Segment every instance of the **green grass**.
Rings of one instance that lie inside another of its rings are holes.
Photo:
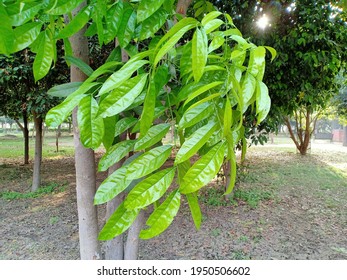
[[[73,137],[63,137],[59,138],[59,152],[56,152],[55,141],[55,137],[45,137],[43,145],[43,157],[47,158],[59,156],[74,156]],[[0,137],[0,158],[13,159],[20,159],[24,157],[24,141],[22,137],[19,137],[11,139]],[[34,156],[34,152],[35,140],[30,137],[29,144],[29,157],[32,159]]]
[[[50,185],[40,187],[37,191],[33,192],[24,193],[13,191],[1,191],[0,194],[0,198],[6,200],[26,199],[30,199],[34,198],[41,197],[47,194],[54,193],[62,192],[66,189],[66,185],[55,183],[48,184]]]

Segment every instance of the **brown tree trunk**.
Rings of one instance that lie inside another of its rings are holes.
[[[127,238],[125,245],[124,254],[124,260],[137,260],[138,258],[139,244],[139,234],[144,224],[145,220],[145,218],[144,211],[142,210],[134,222],[131,226],[128,231]]]
[[[29,136],[28,119],[27,113],[25,110],[23,113],[23,121],[24,125],[23,129],[24,143],[24,164],[29,164]]]
[[[41,184],[41,174],[40,169],[41,171],[42,153],[42,126],[43,122],[42,117],[35,112],[33,110],[33,116],[36,134],[35,135],[35,151],[34,164],[33,177],[32,186],[31,188],[32,192],[37,191]]]
[[[56,151],[58,154],[59,150],[59,138],[61,135],[61,126],[60,124],[56,130]]]
[[[176,8],[176,12],[182,14],[180,15],[186,16],[187,12],[188,9],[190,5],[193,1],[194,0],[178,0],[178,2]]]
[[[98,238],[98,228],[97,209],[93,203],[96,187],[95,160],[94,150],[86,149],[82,144],[80,140],[80,135],[77,122],[77,108],[75,108],[73,112],[73,125],[75,154],[76,182],[77,202],[79,226],[80,258],[84,260],[100,259],[101,254],[100,245]],[[86,26],[80,30],[80,31],[70,38],[71,46],[73,51],[73,55],[78,58],[89,64],[89,54],[88,41],[84,34],[86,30]],[[86,75],[75,66],[71,65],[71,82],[80,82],[86,80]],[[79,7],[74,10],[72,14],[75,16],[86,4],[84,1]]]
[[[343,146],[347,147],[347,125],[343,127]]]

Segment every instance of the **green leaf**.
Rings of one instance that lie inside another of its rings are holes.
[[[94,71],[90,66],[80,59],[76,57],[72,56],[65,56],[65,60],[78,67],[82,72],[88,76],[88,77],[92,75]]]
[[[177,190],[172,192],[160,206],[151,214],[146,223],[150,228],[142,230],[140,233],[140,239],[149,239],[154,237],[165,231],[172,222],[178,211],[180,207],[180,192]]]
[[[156,99],[157,95],[158,92],[156,88],[154,79],[151,79],[147,90],[144,102],[143,109],[140,120],[140,131],[141,135],[142,135],[146,134],[148,130],[151,126],[153,122],[154,116],[154,112],[156,103]]]
[[[198,88],[198,89],[190,93],[189,97],[186,100],[184,104],[184,106],[190,102],[192,100],[203,93],[224,83],[225,82],[219,81],[215,81],[217,82],[213,82]]]
[[[12,53],[15,40],[15,38],[10,19],[5,9],[4,4],[3,2],[0,2],[0,17],[1,19],[0,24],[0,28],[1,32],[0,33],[0,53],[8,55]]]
[[[162,57],[174,47],[175,45],[182,37],[186,32],[198,25],[198,21],[192,18],[185,18],[180,21],[166,33],[163,37],[158,43],[156,49],[156,54],[153,65],[156,66]],[[164,46],[162,44],[165,42]]]
[[[101,231],[99,235],[99,239],[102,240],[109,240],[125,232],[131,225],[134,222],[140,211],[141,210],[130,210],[125,208],[124,205],[124,201],[111,216]]]
[[[124,10],[118,31],[117,36],[119,40],[119,43],[122,48],[125,48],[130,42],[133,37],[135,31],[136,21],[136,14],[134,10],[131,7]]]
[[[102,142],[104,147],[108,151],[112,145],[114,141],[115,135],[115,125],[117,121],[117,116],[111,116],[113,117],[108,117],[103,119],[104,125],[104,134]]]
[[[234,150],[235,143],[239,142],[237,141],[228,135],[228,137],[226,137],[228,144],[228,155],[230,162],[230,172],[229,177],[230,175],[230,181],[224,194],[225,195],[230,194],[232,191],[235,185],[236,179],[236,173],[237,169],[236,160],[236,156]]]
[[[11,11],[9,15],[9,21],[12,26],[20,26],[29,21],[34,19],[37,15],[41,8],[43,3],[37,3],[39,1],[36,1],[36,3],[23,3],[25,1],[21,1],[21,3],[20,4],[18,0],[15,4],[8,7]]]
[[[67,83],[55,86],[52,88],[48,90],[47,94],[51,96],[62,98],[66,98],[67,97],[74,92],[80,88],[80,86],[84,83],[80,82],[69,82],[71,83]]]
[[[138,122],[138,120],[137,118],[129,117],[128,117],[120,119],[116,124],[115,131],[115,137],[121,134],[126,131],[133,126]]]
[[[194,78],[194,79],[197,83],[201,78],[204,72],[204,69],[207,61],[208,49],[207,50],[208,45],[207,36],[205,31],[202,27],[202,29],[197,28],[193,36],[192,43],[192,67]]]
[[[166,21],[168,14],[164,9],[159,9],[159,10],[155,12],[155,13],[145,20],[144,20],[140,26],[139,35],[139,40],[143,40],[154,36],[155,33],[163,26]]]
[[[230,101],[228,97],[227,97],[225,101],[224,117],[223,122],[223,135],[226,136],[230,133],[232,124],[232,110]]]
[[[212,135],[217,129],[217,127],[218,127],[216,123],[211,121],[206,125],[200,128],[196,131],[188,138],[184,142],[176,155],[175,164],[178,164],[192,157],[209,139]]]
[[[131,190],[127,197],[125,201],[125,207],[129,209],[134,209],[143,208],[153,203],[162,197],[170,186],[175,174],[176,169],[174,167],[162,170],[150,176],[139,183]]]
[[[110,76],[105,82],[100,90],[99,95],[102,95],[118,87],[126,81],[131,77],[133,73],[141,67],[148,63],[148,61],[144,60],[140,60],[132,61],[134,60],[129,60],[122,68]]]
[[[55,6],[51,9],[45,12],[48,14],[53,15],[64,15],[69,13],[77,7],[80,3],[84,1],[85,0],[62,0],[58,1],[55,1]]]
[[[117,35],[121,21],[122,21],[123,7],[123,3],[124,2],[120,1],[119,2],[115,4],[109,9],[108,10],[106,14],[106,27],[107,25],[104,41],[105,39],[105,44],[106,44],[112,41]]]
[[[222,13],[218,11],[214,11],[209,13],[202,19],[201,23],[202,25],[202,26],[206,27],[206,25],[216,18],[222,14]]]
[[[68,96],[63,102],[49,110],[46,116],[46,120],[45,121],[47,125],[54,128],[59,126],[71,113],[74,108],[78,105],[81,100],[85,95],[85,93],[99,86],[99,83],[83,83],[76,91]]]
[[[185,111],[185,112],[180,121],[177,127],[181,130],[188,127],[192,126],[202,120],[207,118],[212,114],[213,110],[212,104],[208,102],[201,104],[190,110]]]
[[[213,19],[215,20],[212,20],[205,25],[204,28],[206,32],[206,34],[210,34],[213,31],[221,26],[224,22],[222,20],[218,19]]]
[[[126,172],[127,166],[122,166],[122,167],[118,169],[105,179],[98,188],[95,195],[94,200],[94,204],[97,205],[105,203],[111,200],[126,189],[132,181],[126,179]]]
[[[257,83],[255,78],[252,74],[248,73],[246,73],[244,77],[243,81],[241,85],[242,92],[242,96],[241,97],[244,105],[243,112],[245,112],[247,108],[248,104],[248,103],[252,98],[255,92],[256,88],[256,83]]]
[[[257,81],[256,98],[256,106],[257,120],[257,124],[258,124],[264,120],[268,114],[270,110],[271,104],[271,100],[268,93],[268,89],[265,83],[261,82],[262,81]]]
[[[111,62],[107,62],[94,71],[92,75],[86,79],[85,83],[92,82],[102,75],[112,73],[114,73],[117,68],[121,65],[123,65],[123,63],[118,61],[109,61]]]
[[[253,48],[250,52],[250,57],[247,72],[251,73],[254,77],[256,77],[263,72],[263,68],[265,67],[265,55],[266,51],[264,47],[259,46],[254,49]],[[263,78],[261,77],[259,80],[260,80]]]
[[[95,149],[99,147],[102,141],[104,132],[104,125],[102,117],[97,117],[97,113],[99,108],[97,101],[90,95],[88,95],[81,100],[78,107],[78,125],[80,129],[80,139],[82,143],[85,147]]]
[[[140,22],[144,21],[157,11],[162,5],[165,0],[159,0],[155,1],[149,0],[142,0],[139,5],[137,12],[137,21]]]
[[[277,52],[274,48],[267,46],[264,47],[271,53],[272,59],[271,57],[271,62],[275,59],[277,55]]]
[[[111,92],[101,101],[98,115],[100,115],[103,117],[112,116],[122,112],[132,104],[136,98],[142,91],[147,81],[148,74],[142,74],[128,80],[124,82],[116,88]]]
[[[40,38],[39,46],[38,51],[35,57],[33,65],[33,69],[35,81],[37,81],[41,79],[45,76],[46,76],[50,69],[53,61],[54,55],[54,45],[55,43],[53,39],[52,34],[50,30],[46,30],[43,32],[43,36],[36,38],[38,39]]]
[[[129,164],[126,175],[128,179],[135,179],[143,177],[156,170],[167,160],[171,153],[172,147],[173,146],[167,145],[161,146],[154,148],[147,152],[143,154]]]
[[[202,99],[197,102],[193,103],[187,110],[187,111],[192,109],[196,107],[213,99],[221,96],[222,93],[220,92],[217,93],[209,95],[206,97]]]
[[[40,33],[41,27],[42,27],[42,23],[36,22],[31,22],[18,27],[14,29],[14,33],[15,39],[13,52],[17,52],[31,45],[37,38]]]
[[[224,37],[220,36],[215,36],[212,40],[209,46],[208,53],[210,53],[215,50],[217,49],[223,45],[225,41]]]
[[[144,136],[138,139],[135,145],[135,146],[134,150],[137,151],[146,149],[152,146],[161,140],[166,135],[170,128],[170,124],[164,124],[159,124],[151,127]]]
[[[211,181],[216,175],[220,169],[223,162],[226,147],[225,143],[221,142],[216,145],[207,153],[200,159],[194,163],[194,164],[188,171],[183,179],[183,183],[180,187],[181,194],[186,194],[195,192]]]
[[[241,35],[231,35],[230,37],[239,44],[239,47],[244,50],[250,48],[251,46],[251,44],[246,41]],[[238,31],[237,28],[236,30]],[[226,33],[225,31],[224,33]]]
[[[202,218],[201,210],[199,205],[198,201],[197,192],[193,193],[186,194],[187,199],[189,206],[193,219],[195,225],[198,230],[200,229]]]
[[[68,38],[75,34],[80,30],[86,25],[90,18],[91,8],[91,6],[88,6],[84,8],[74,17],[72,19],[58,34],[56,37],[59,39]]]
[[[126,140],[121,142],[120,142],[110,147],[102,157],[99,162],[98,167],[98,171],[105,171],[110,167],[121,160],[123,158],[127,155],[129,154],[129,152],[133,150],[135,144],[133,140]]]

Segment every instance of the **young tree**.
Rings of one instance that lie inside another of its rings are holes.
[[[64,15],[75,9],[83,1],[57,1],[43,5],[31,0],[30,5],[37,6],[41,14],[50,14],[49,21],[37,37],[43,47],[37,53],[34,74],[38,80],[47,73],[54,58],[51,52],[57,38],[63,38],[67,51],[69,46],[67,38],[76,34],[87,22],[91,23],[85,35],[97,35],[100,44],[105,44],[117,37],[121,47],[128,52],[130,59],[124,63],[117,59],[117,50],[111,54],[106,63],[94,71],[83,60],[75,57],[69,60],[89,77],[82,83],[71,83],[59,86],[53,90],[71,93],[62,103],[50,111],[45,120],[50,126],[57,126],[69,116],[74,108],[78,106],[77,118],[81,141],[86,148],[97,149],[103,142],[108,150],[99,163],[99,170],[105,170],[130,154],[121,167],[111,174],[99,187],[94,198],[94,204],[104,203],[119,195],[126,195],[125,199],[111,216],[98,236],[102,240],[111,239],[127,230],[145,208],[155,204],[155,209],[146,222],[147,228],[140,230],[140,237],[144,239],[151,238],[163,232],[171,223],[179,209],[181,197],[185,196],[190,206],[194,223],[198,229],[202,220],[197,198],[197,191],[214,178],[225,160],[231,160],[231,180],[226,193],[232,190],[236,175],[235,146],[239,139],[244,137],[242,128],[244,112],[251,106],[258,123],[264,120],[270,108],[270,101],[267,88],[262,79],[264,74],[266,48],[275,56],[275,50],[269,47],[259,47],[244,39],[241,33],[234,25],[230,16],[216,11],[209,13],[200,20],[190,17],[182,18],[173,25],[174,1],[148,1],[133,2],[120,1],[109,4],[101,1],[91,1],[65,25],[59,23]],[[170,121],[176,121],[181,145],[176,154],[172,146],[159,144],[170,128]],[[5,23],[4,30],[8,31],[0,48],[5,53],[14,48],[10,41],[11,31]],[[161,169],[173,151],[176,155],[174,165]],[[113,142],[115,137],[126,131],[131,134],[128,139]],[[89,196],[78,200],[91,210]],[[178,184],[174,189],[169,188],[176,175]],[[94,250],[81,258],[96,256]],[[192,158],[197,152],[200,158],[193,163]],[[76,172],[82,172],[82,166],[76,165]],[[39,14],[32,12],[30,19]],[[9,14],[13,9],[4,10]],[[87,173],[92,176],[92,169]],[[83,218],[80,223],[87,221]],[[89,192],[91,188],[82,192]]]

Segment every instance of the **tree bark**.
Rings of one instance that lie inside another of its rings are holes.
[[[144,212],[142,209],[134,222],[131,226],[128,231],[127,239],[125,244],[124,255],[124,260],[137,260],[138,258],[139,244],[139,234],[145,221],[145,217]]]
[[[33,115],[36,134],[35,135],[35,151],[34,164],[33,177],[32,186],[31,188],[32,192],[37,191],[41,184],[41,174],[40,169],[41,171],[42,153],[42,126],[43,122],[42,117],[35,112],[33,110]]]
[[[193,1],[194,0],[178,0],[178,2],[176,8],[176,12],[182,14],[180,15],[186,16],[187,12],[188,9],[190,5]]]
[[[60,124],[56,130],[56,151],[58,154],[59,150],[59,138],[61,135],[61,126]]]
[[[77,108],[75,108],[73,112],[73,126],[75,153],[76,181],[77,202],[79,227],[80,256],[82,260],[100,259],[101,254],[100,245],[98,238],[98,228],[97,209],[93,202],[96,189],[95,158],[94,151],[90,149],[86,149],[82,144],[80,140],[80,135],[77,122]],[[89,54],[88,41],[84,34],[86,30],[86,26],[80,30],[80,31],[70,38],[70,41],[74,56],[89,64]],[[71,65],[71,82],[79,82],[83,81],[87,78],[84,73],[79,70],[76,66]],[[84,1],[79,7],[74,10],[72,14],[75,16],[85,5]]]
[[[24,164],[29,164],[29,136],[28,119],[27,113],[25,110],[23,113],[23,119],[24,127],[23,131],[24,141]]]
[[[347,125],[343,127],[343,146],[347,147]]]

